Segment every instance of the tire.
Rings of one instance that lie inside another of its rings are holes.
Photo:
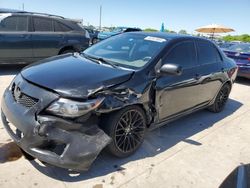
[[[231,89],[230,85],[228,84],[224,84],[226,85],[223,85],[216,97],[215,101],[214,102],[208,109],[208,110],[212,112],[217,113],[221,112],[224,108],[228,99]]]
[[[93,38],[92,41],[92,45],[97,43],[98,42],[97,38]]]
[[[32,156],[26,152],[22,149],[20,148],[24,157],[28,160],[30,161],[35,160],[35,157]]]
[[[123,158],[128,156],[132,154],[140,147],[143,142],[145,134],[146,128],[146,119],[144,111],[138,106],[130,106],[123,109],[108,115],[104,120],[103,129],[112,139],[111,143],[106,147],[106,150],[113,155],[117,157]]]
[[[72,49],[67,49],[69,50],[62,50],[64,51],[60,52],[60,55],[69,53],[73,53],[76,52],[76,51]]]

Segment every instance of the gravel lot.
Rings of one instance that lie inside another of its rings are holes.
[[[250,120],[250,80],[243,79],[239,79],[234,86],[228,103],[224,111],[218,114],[214,114],[204,110],[183,118],[158,129],[148,134],[145,141],[139,151],[129,158],[123,159],[117,159],[103,152],[94,163],[92,167],[88,172],[82,173],[71,172],[66,170],[50,166],[45,166],[37,160],[33,161],[29,161],[20,155],[4,129],[0,120],[0,187],[3,188],[56,187],[56,188],[65,187],[103,188],[110,187],[141,187],[145,188],[158,187],[198,187],[207,188],[218,187],[223,181],[236,167],[242,163],[246,164],[250,163],[250,128],[249,124]],[[2,96],[4,90],[8,85],[16,73],[20,71],[22,67],[6,66],[0,67],[0,96]]]

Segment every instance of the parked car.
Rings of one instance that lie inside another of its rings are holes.
[[[5,13],[0,13],[0,64],[8,64],[31,63],[35,61],[55,55],[73,52],[79,52],[89,47],[89,35],[87,31],[79,26],[77,22],[75,21],[58,16],[53,15],[36,13],[10,10],[8,14],[6,9],[4,9]]]
[[[0,8],[0,13],[26,13],[26,11],[24,11],[12,9]]]
[[[89,28],[85,27],[85,28],[88,32],[90,36],[90,39],[91,45],[97,43],[98,41],[98,35],[99,31]]]
[[[28,66],[17,75],[4,93],[1,105],[2,109],[2,121],[7,131],[14,141],[26,152],[32,156],[50,164],[65,168],[79,170],[87,170],[100,152],[104,148],[117,157],[126,157],[134,153],[142,144],[146,132],[163,125],[173,120],[196,111],[207,108],[213,112],[221,112],[225,106],[237,73],[237,67],[234,61],[224,55],[216,45],[207,40],[193,37],[163,33],[152,33],[137,32],[133,33],[126,33],[112,37],[92,46],[80,54],[68,54],[50,58]]]
[[[108,38],[112,36],[127,32],[131,32],[142,31],[140,28],[124,27],[118,27],[113,30],[109,32],[100,32],[98,35],[98,41],[100,41]]]
[[[217,44],[220,48],[221,50],[225,50],[232,46],[233,44],[234,46],[234,43],[228,42],[220,42],[222,43],[217,43]]]
[[[250,79],[250,44],[248,43],[238,43],[240,44],[235,44],[227,49],[224,50],[225,54],[229,57],[235,60],[236,64],[237,64],[239,69],[238,72],[238,76],[240,77],[244,77]]]

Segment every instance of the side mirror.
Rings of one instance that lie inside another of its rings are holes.
[[[160,69],[160,74],[167,75],[178,75],[178,76],[182,74],[182,67],[180,65],[172,64],[164,64]]]

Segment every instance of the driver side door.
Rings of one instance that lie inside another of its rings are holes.
[[[197,55],[194,42],[191,40],[185,40],[187,41],[176,42],[168,51],[166,55],[163,59],[162,64],[174,64],[181,65],[183,70],[182,74],[178,76],[168,75],[161,75],[156,81],[156,106],[158,117],[158,122],[164,121],[164,120],[175,116],[185,111],[193,108],[198,105],[199,105],[196,99],[197,98],[199,85],[197,78],[196,78],[198,70]]]

